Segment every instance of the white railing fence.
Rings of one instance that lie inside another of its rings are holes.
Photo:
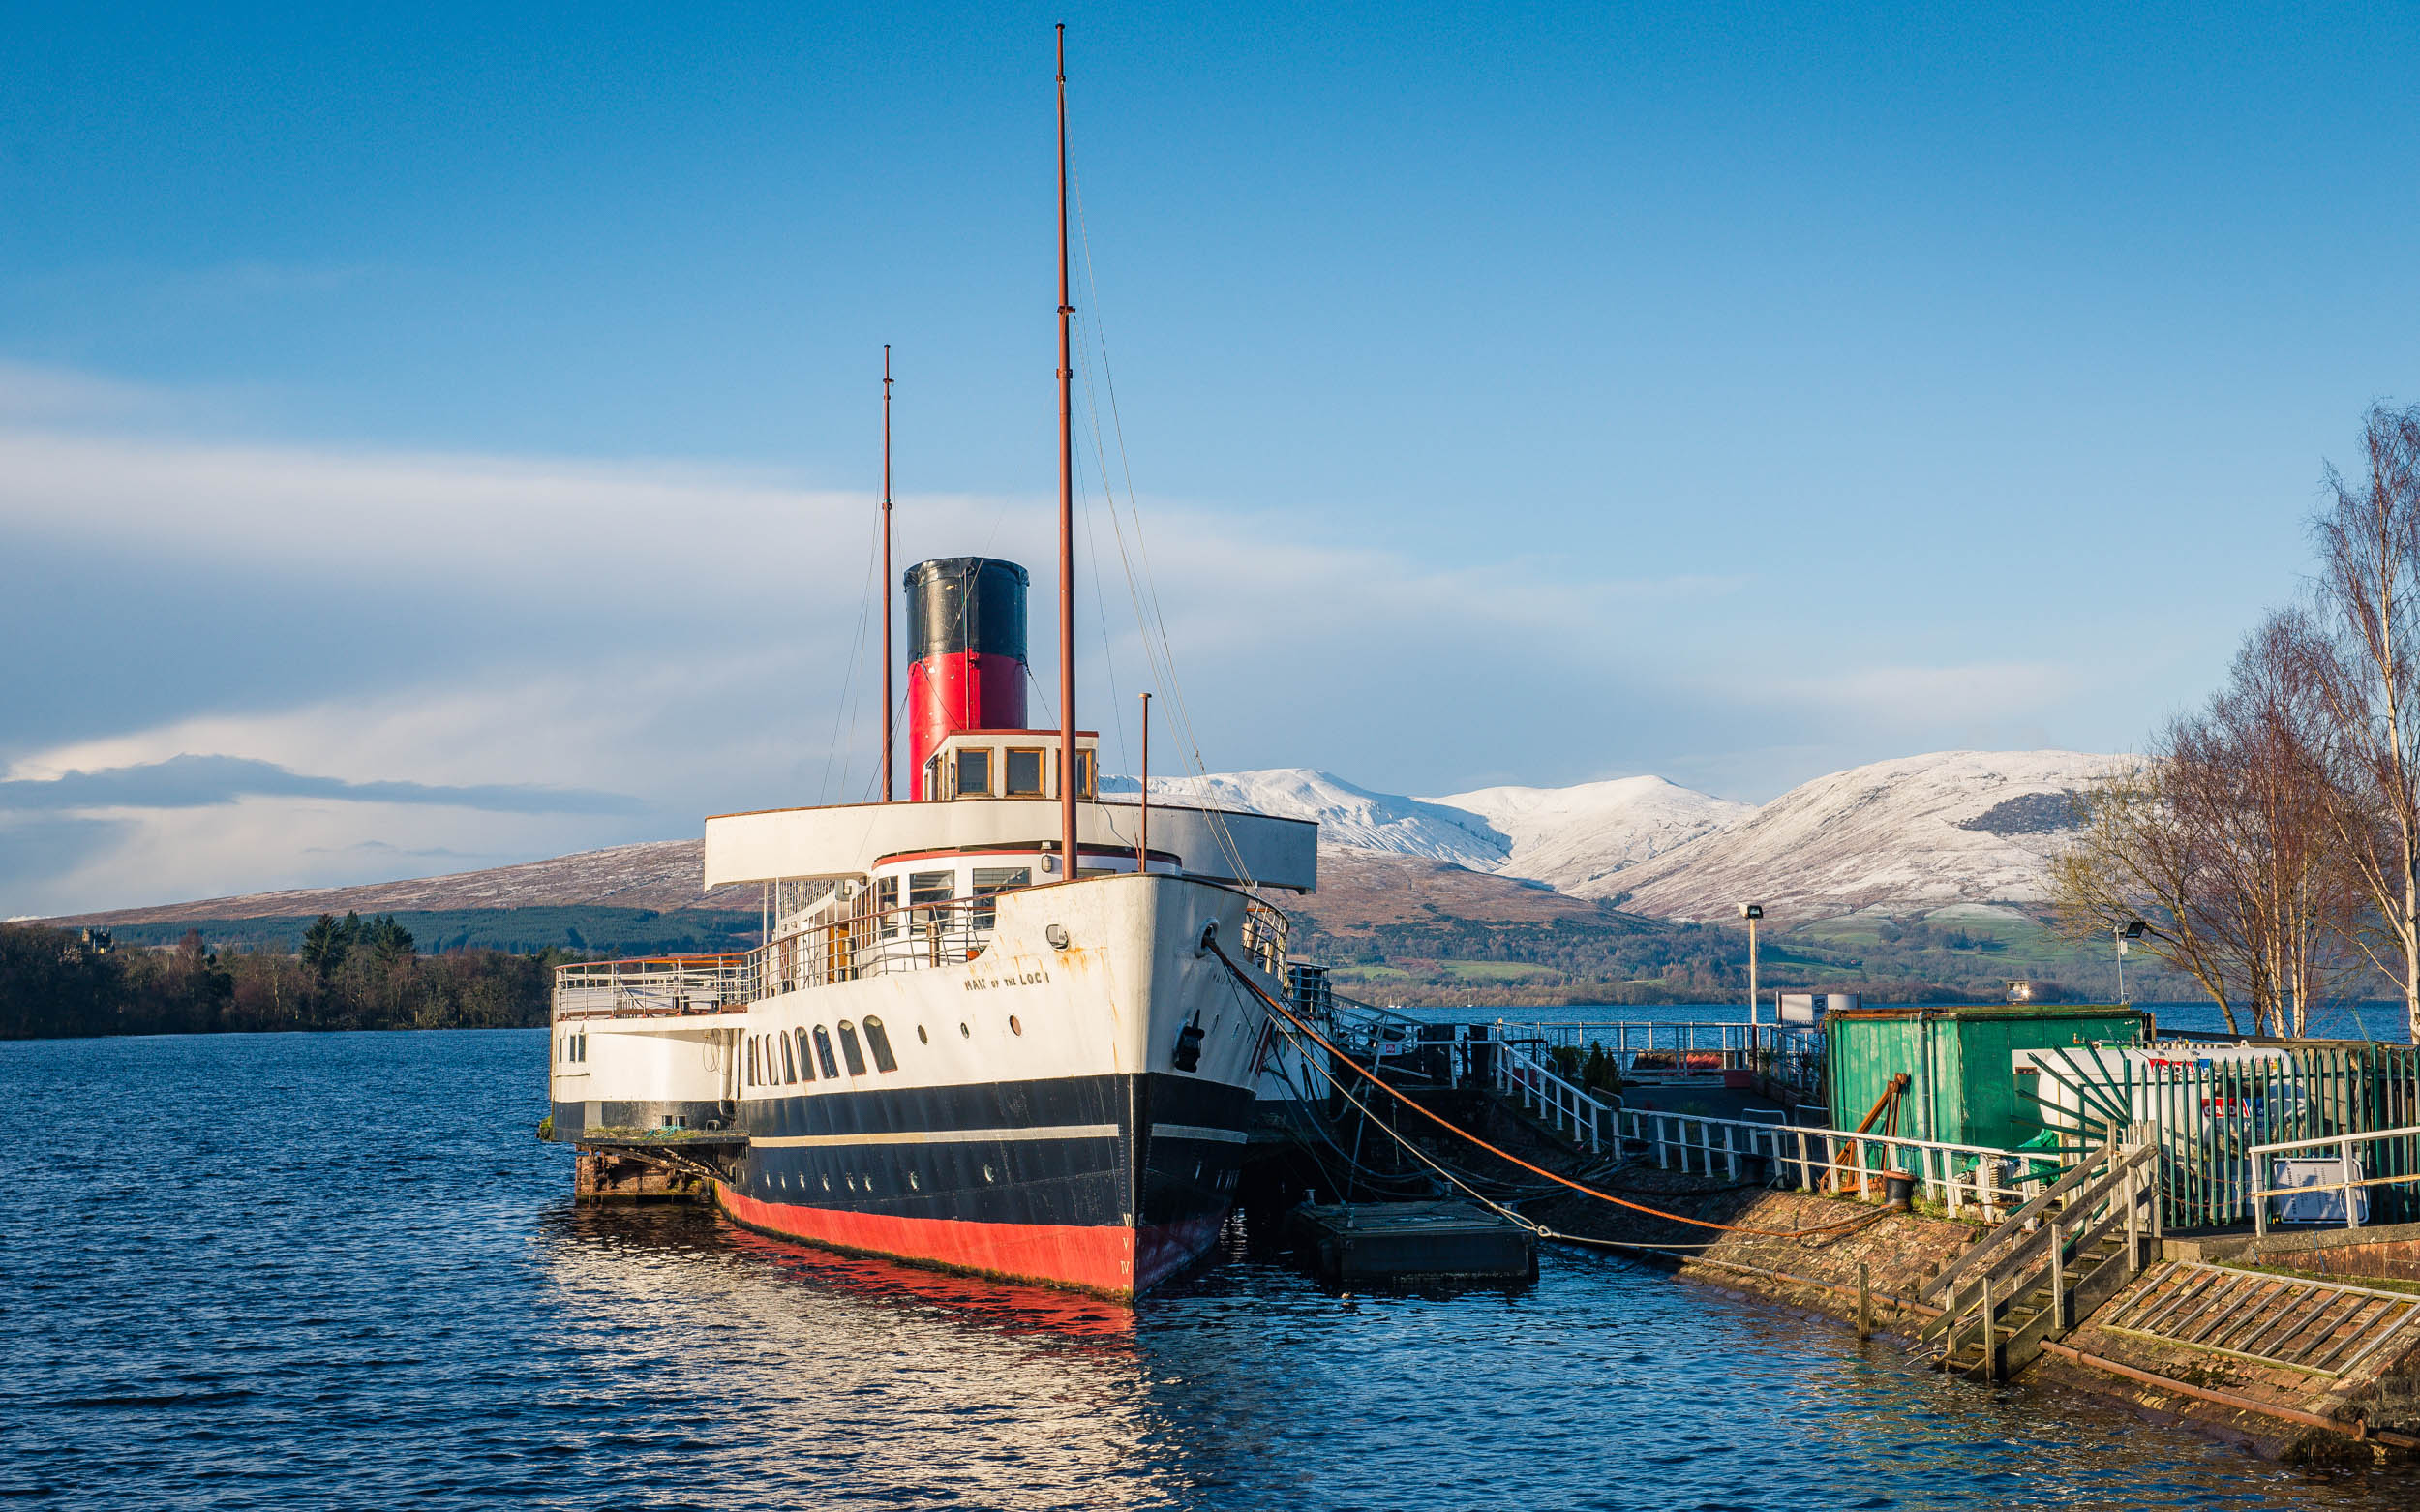
[[[2271,1225],[2271,1200],[2281,1198],[2321,1210],[2309,1219],[2281,1215],[2280,1222],[2333,1222],[2340,1217],[2344,1227],[2360,1227],[2368,1219],[2367,1191],[2373,1187],[2420,1185],[2420,1174],[2362,1175],[2381,1150],[2390,1156],[2404,1152],[2420,1133],[2420,1125],[2360,1134],[2340,1134],[2254,1145],[2246,1152],[2251,1163],[2250,1194],[2256,1235],[2265,1238]],[[2334,1214],[2327,1213],[2325,1204],[2312,1201],[2331,1194],[2338,1198]],[[2309,1178],[2278,1183],[2281,1175]],[[2365,1146],[2374,1158],[2364,1160]]]
[[[1981,1217],[2030,1199],[2064,1168],[2057,1159],[1995,1148],[1767,1122],[1624,1107],[1618,1112],[1618,1130],[1623,1142],[1644,1147],[1660,1167],[1737,1180],[1761,1178],[1772,1184],[1858,1196],[1861,1200],[1888,1200],[1892,1179],[1907,1182],[1910,1195],[1939,1203],[1951,1217]]]
[[[1910,1194],[1939,1203],[1953,1217],[1985,1216],[2030,1200],[2063,1172],[2065,1163],[2045,1156],[1973,1145],[1788,1125],[1777,1111],[1770,1119],[1718,1117],[1612,1104],[1574,1083],[1520,1045],[1497,1044],[1495,1056],[1495,1089],[1596,1155],[1612,1142],[1642,1148],[1663,1168],[1736,1180],[1760,1179],[1807,1191],[1830,1191],[1869,1201],[1888,1200],[1892,1177],[1906,1181]]]

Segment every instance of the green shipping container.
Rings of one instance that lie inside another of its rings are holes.
[[[1897,1135],[2013,1150],[2042,1132],[2038,1109],[2017,1088],[2012,1056],[2016,1050],[2099,1043],[2132,1045],[2146,1041],[2150,1015],[2131,1009],[2103,1006],[2015,1004],[1951,1008],[1866,1008],[1831,1013],[1825,1019],[1830,1107],[1834,1129],[1853,1130],[1873,1109],[1893,1076],[1904,1072],[1910,1079],[1895,1132]]]

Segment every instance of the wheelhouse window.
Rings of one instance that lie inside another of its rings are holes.
[[[787,1036],[781,1036],[784,1081],[794,1083],[799,1080],[798,1071],[792,1056],[790,1043]]]
[[[897,1063],[886,1030],[879,1017],[869,1015],[862,1022],[866,1044],[878,1072],[889,1073],[897,1071]]]
[[[945,797],[942,791],[943,758],[937,753],[928,759],[925,769],[923,791],[924,799],[935,800]]]
[[[801,1073],[799,1079],[808,1081],[815,1079],[815,1073],[809,1050],[807,1031],[802,1027],[795,1032],[796,1051]]]
[[[1003,796],[1013,797],[1044,797],[1045,751],[1040,748],[1010,748],[1005,753]]]
[[[991,792],[991,750],[987,748],[961,748],[954,753],[955,791],[958,796],[989,796]]]
[[[1095,751],[1088,749],[1080,749],[1075,752],[1078,797],[1089,799],[1096,797]]]
[[[746,1081],[752,1086],[759,1084],[758,1068],[759,1053],[757,1037],[750,1037],[747,1042],[746,1064]]]
[[[825,1079],[838,1078],[840,1072],[829,1034],[818,1024],[813,1031],[817,1058]]]
[[[854,1026],[848,1021],[843,1020],[838,1026],[841,1052],[851,1075],[862,1075],[866,1074],[867,1066]]]
[[[994,927],[996,907],[989,899],[1000,892],[1031,886],[1031,867],[976,867],[972,874],[972,893],[976,900],[973,910],[972,926],[979,931]]]
[[[880,933],[887,938],[894,937],[899,933],[900,922],[897,911],[899,904],[899,880],[894,876],[879,878],[875,884],[875,907],[880,920]]]

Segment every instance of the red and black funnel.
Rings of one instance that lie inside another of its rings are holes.
[[[1027,728],[1027,572],[1019,565],[993,558],[953,558],[922,561],[905,571],[911,798],[927,799],[925,764],[939,741],[961,730]]]

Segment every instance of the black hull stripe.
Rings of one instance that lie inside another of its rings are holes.
[[[780,1134],[758,1128],[733,1182],[742,1194],[763,1202],[895,1218],[951,1220],[983,1224],[1071,1226],[1147,1226],[1220,1217],[1231,1203],[1254,1104],[1250,1090],[1161,1074],[969,1088],[900,1089],[883,1112],[906,1126],[884,1130],[800,1130],[794,1117]],[[1099,1108],[1099,1118],[1019,1122],[999,1116],[1013,1104],[1032,1109]],[[993,1103],[993,1118],[977,1127],[930,1116],[944,1107],[964,1114],[971,1093]],[[941,1106],[915,1104],[933,1093]]]

